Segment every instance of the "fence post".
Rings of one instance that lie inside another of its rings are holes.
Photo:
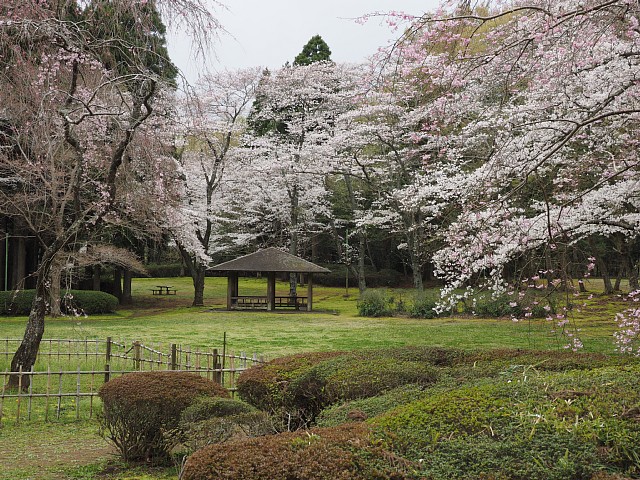
[[[140,347],[140,342],[138,341],[134,341],[133,345],[134,351],[134,369],[136,370],[140,370],[141,361],[140,360],[140,356],[141,352]]]
[[[171,370],[176,370],[177,368],[177,345],[175,344],[171,344]]]
[[[213,350],[213,362],[214,376],[214,380],[219,383],[222,384],[222,373],[221,369],[222,367],[220,362],[219,361],[219,357],[218,350],[217,348]]]
[[[105,363],[104,381],[104,383],[107,383],[110,379],[110,365],[108,362],[106,365]]]
[[[110,365],[112,346],[112,337],[107,337],[106,344],[106,354],[105,363]]]

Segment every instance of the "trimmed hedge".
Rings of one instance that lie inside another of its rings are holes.
[[[399,469],[385,462],[382,451],[370,441],[368,427],[363,424],[352,424],[335,428],[319,429],[285,433],[207,447],[197,452],[187,460],[181,478],[185,480],[208,480],[231,479],[254,480],[381,480],[385,479],[400,480],[407,478]]]
[[[217,383],[195,374],[182,372],[157,371],[128,374],[111,380],[101,386],[98,393],[103,403],[103,411],[99,419],[103,436],[114,443],[124,460],[165,460],[169,458],[173,444],[167,441],[164,432],[177,428],[183,411],[193,404],[201,397],[229,397],[227,390]]]
[[[335,401],[315,417],[318,425],[335,426],[223,444],[197,452],[187,461],[186,478],[306,479],[355,478],[387,479],[600,480],[620,480],[640,477],[640,362],[638,358],[609,355],[513,350],[468,352],[444,348],[409,347],[353,353],[319,354],[307,362],[298,356],[282,359],[270,369],[280,375],[268,375],[269,369],[253,371],[254,389],[269,392],[269,400],[306,401],[303,407]],[[402,384],[408,377],[397,379],[398,387],[381,391],[381,386],[394,383],[386,374],[394,368],[384,369],[378,378],[371,376],[383,358],[390,364],[400,365],[409,376],[417,364],[424,369],[427,381]],[[351,396],[368,395],[372,397],[349,400]],[[432,380],[427,379],[430,371],[436,372]]]
[[[435,480],[478,478],[552,480],[602,478],[602,470],[635,477],[640,471],[640,365],[630,367],[607,367],[584,371],[550,372],[530,375],[526,381],[494,382],[449,389],[441,392],[432,392],[422,399],[398,408],[373,420],[376,438],[394,454],[410,461],[423,460],[418,476]]]
[[[238,380],[238,392],[245,401],[282,419],[282,429],[298,428],[311,424],[323,409],[336,402],[371,397],[393,388],[408,384],[429,385],[437,381],[438,373],[434,366],[441,361],[443,349],[405,347],[398,349],[368,350],[350,353],[328,352],[310,355],[296,355],[275,360],[267,364],[254,367],[242,373]]]
[[[116,297],[105,292],[86,290],[72,290],[64,293],[61,297],[61,307],[64,313],[70,314],[81,313],[92,314],[109,313],[115,311],[119,303]],[[35,295],[35,290],[32,289],[28,290],[22,290],[15,292],[0,292],[0,315],[28,315]]]
[[[182,411],[177,428],[165,432],[165,438],[172,451],[181,446],[184,454],[190,454],[210,444],[223,442],[232,439],[242,439],[265,435],[273,432],[272,423],[268,415],[241,401],[229,398],[215,397],[201,397]]]
[[[147,276],[154,278],[162,278],[179,277],[184,274],[184,266],[180,263],[172,263],[170,264],[149,264],[145,266],[149,275]]]

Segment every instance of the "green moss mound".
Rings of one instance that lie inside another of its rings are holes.
[[[101,429],[105,437],[113,442],[125,460],[168,460],[172,446],[163,433],[177,428],[182,412],[202,397],[228,397],[228,391],[218,384],[195,374],[180,372],[158,371],[128,374],[105,383],[99,390],[99,395],[103,403],[103,411],[100,417]]]

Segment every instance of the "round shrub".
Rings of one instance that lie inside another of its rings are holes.
[[[252,439],[241,442],[229,442],[224,444],[206,447],[198,451],[187,460],[181,478],[185,480],[207,480],[230,479],[255,480],[280,479],[319,480],[379,480],[388,479],[401,480],[409,477],[404,475],[401,468],[397,468],[384,461],[381,452],[370,442],[368,426],[362,424],[352,424],[330,429],[314,429],[307,431],[289,432]]]
[[[438,315],[435,309],[437,305],[437,301],[423,292],[421,292],[416,293],[408,310],[409,315],[414,318],[422,318],[429,319],[436,318]]]
[[[103,411],[100,417],[101,430],[104,437],[112,441],[125,460],[162,460],[170,457],[170,446],[162,433],[177,427],[183,411],[201,397],[228,397],[228,391],[217,383],[195,374],[182,372],[157,371],[128,374],[114,379],[102,385],[98,393],[103,403]]]
[[[184,453],[190,454],[201,448],[214,443],[218,443],[232,439],[249,438],[273,433],[273,427],[269,416],[246,403],[231,398],[201,397],[182,411],[178,427],[165,433],[166,442],[171,445],[173,450],[180,445]]]
[[[69,314],[80,313],[90,314],[109,313],[115,311],[119,303],[117,297],[102,291],[78,290],[73,290],[63,295],[61,304],[63,311]]]
[[[189,423],[193,423],[209,419],[215,417],[221,417],[251,413],[257,412],[256,408],[242,401],[230,398],[218,397],[203,397],[198,399],[181,413],[181,422]]]
[[[367,289],[361,294],[357,304],[358,311],[360,316],[371,317],[391,316],[393,313],[393,304],[392,299],[387,291],[381,290]]]
[[[105,292],[84,290],[73,290],[61,293],[61,307],[63,312],[71,315],[79,313],[93,314],[108,313],[115,311],[119,303],[116,297]],[[0,314],[5,315],[29,315],[35,294],[35,290],[22,290],[15,292],[0,292]]]

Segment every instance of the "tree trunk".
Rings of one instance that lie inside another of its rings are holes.
[[[417,229],[415,229],[407,235],[408,245],[410,257],[411,267],[413,275],[413,281],[414,287],[421,292],[424,288],[422,276],[422,265],[419,254],[417,250],[418,246],[417,244],[419,240],[416,233]]]
[[[39,269],[37,273],[35,294],[23,339],[12,359],[11,364],[11,372],[29,372],[36,361],[40,343],[42,339],[44,331],[47,300],[50,294],[48,286],[51,273],[51,265],[56,249],[52,248],[45,252]],[[8,388],[17,388],[20,384],[23,390],[27,390],[30,384],[30,377],[25,375],[20,383],[19,375],[15,374],[9,377]]]
[[[206,273],[206,265],[197,265],[192,276],[194,287],[194,298],[192,306],[204,306],[204,292]]]
[[[101,266],[99,265],[94,265],[92,269],[92,290],[96,291],[100,291],[101,289]]]
[[[598,267],[599,272],[603,280],[604,284],[604,294],[613,294],[614,290],[608,268],[606,264],[599,255],[596,258],[596,263]]]
[[[360,229],[358,232],[358,268],[357,275],[359,292],[361,293],[366,290],[365,261],[366,251],[366,238],[363,232]]]
[[[61,282],[63,263],[60,255],[56,255],[53,260],[51,265],[49,297],[50,309],[50,315],[53,317],[58,317],[62,315],[61,306]]]
[[[631,291],[634,291],[640,289],[638,272],[639,268],[638,264],[633,263],[630,257],[629,258],[630,265],[629,272],[629,287]]]
[[[113,285],[113,295],[117,297],[120,302],[122,302],[122,270],[117,266],[114,270]]]
[[[124,269],[123,276],[123,284],[122,297],[121,304],[132,304],[132,294],[131,290],[132,282],[132,272],[128,269]]]
[[[297,186],[294,186],[290,199],[291,199],[290,211],[291,219],[291,229],[290,248],[289,253],[293,255],[297,255],[298,243],[298,218],[299,198]],[[297,297],[297,273],[290,273],[289,281],[290,285],[289,297]]]

